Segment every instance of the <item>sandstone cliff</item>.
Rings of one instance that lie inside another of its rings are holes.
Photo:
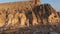
[[[42,24],[46,25],[49,21],[49,23],[53,22],[52,23],[56,22],[54,21],[58,19],[58,16],[56,12],[51,6],[50,4],[41,4],[37,2],[37,3],[33,1],[26,1],[28,2],[24,1],[26,2],[20,2],[6,3],[0,4],[0,17],[1,15],[0,20],[0,27],[6,26],[5,27],[17,26],[21,27],[22,26],[28,26],[33,25]],[[55,18],[56,18],[56,19],[55,19]]]
[[[38,28],[39,29],[40,25],[43,25],[41,26],[41,30],[43,30],[44,33],[46,28],[46,31],[49,31],[50,28],[49,27],[50,27],[50,25],[53,25],[52,27],[53,27],[52,29],[54,29],[55,30],[55,27],[54,26],[56,26],[57,24],[59,24],[59,17],[56,11],[54,8],[52,8],[52,6],[50,4],[40,4],[39,1],[36,2],[35,1],[28,1],[26,2],[26,1],[25,2],[12,2],[12,3],[3,3],[3,4],[0,4],[0,27],[3,28],[4,30],[7,30],[7,29],[15,29],[15,28],[20,28],[20,27],[29,27],[32,26],[32,30],[36,30],[34,28]],[[39,27],[35,25],[39,25]],[[43,30],[43,27],[44,27],[44,30]],[[34,26],[34,27],[33,27]],[[36,26],[36,27],[35,26]],[[56,30],[57,30],[57,29]],[[60,31],[60,30],[59,30]]]

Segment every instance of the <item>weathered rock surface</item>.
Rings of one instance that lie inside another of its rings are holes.
[[[25,1],[25,2],[13,2],[13,3],[3,3],[3,4],[0,4],[0,27],[1,27],[1,30],[0,31],[4,32],[4,33],[7,32],[7,30],[10,30],[8,31],[9,32],[9,31],[11,32],[10,29],[12,29],[12,31],[14,31],[12,34],[15,33],[16,30],[18,34],[19,32],[23,34],[25,33],[26,34],[26,32],[28,32],[27,34],[30,32],[32,33],[31,31],[33,31],[34,32],[34,34],[36,33],[37,34],[37,33],[42,33],[42,34],[49,34],[49,33],[52,33],[52,34],[54,33],[55,34],[55,33],[59,33],[60,32],[60,30],[57,30],[57,29],[60,29],[58,28],[60,23],[59,22],[60,22],[59,17],[57,13],[56,10],[54,10],[54,8],[52,8],[52,6],[50,4],[40,4],[39,0],[36,0],[36,1],[27,1],[27,2]],[[22,29],[19,28],[24,27]],[[25,30],[27,28],[27,31]],[[19,31],[21,30],[22,32]],[[38,25],[40,25],[38,26]],[[37,2],[36,1],[37,1]],[[26,27],[26,28],[25,28]],[[25,28],[25,29],[24,29]],[[30,28],[31,28],[31,29]],[[23,31],[22,30],[23,30]],[[52,32],[51,32],[52,31]],[[23,32],[23,33],[22,33]]]
[[[18,26],[18,25],[23,27],[23,26],[26,26],[26,25],[29,26],[30,23],[31,25],[39,24],[37,23],[37,18],[34,12],[33,13],[34,5],[38,6],[37,5],[40,5],[39,0],[36,0],[36,1],[25,1],[25,2],[12,2],[12,3],[3,3],[3,4],[0,4],[0,16],[1,16],[0,21],[1,24],[0,24],[0,27],[11,27],[11,26]],[[37,1],[37,2],[36,1]]]

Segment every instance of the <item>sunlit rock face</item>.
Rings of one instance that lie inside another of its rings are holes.
[[[2,26],[6,27],[17,26],[23,26],[21,27],[25,26],[29,26],[31,23],[31,25],[35,25],[39,23],[37,23],[37,18],[34,13],[32,9],[34,5],[40,5],[40,1],[38,0],[32,0],[34,1],[30,0],[32,1],[19,2],[7,3],[0,4],[0,27],[4,27]]]
[[[5,17],[6,15],[3,9],[1,10],[0,11],[0,27],[2,27],[5,23],[6,19],[5,21],[6,18]]]
[[[56,12],[56,10],[54,10],[50,4],[40,4],[40,0],[34,0],[32,1],[18,2],[6,3],[0,4],[0,33],[5,34],[3,33],[8,34],[21,34],[19,33],[24,34],[32,34],[30,33],[37,34],[41,34],[39,33],[44,34],[58,34],[58,31],[60,34],[60,27],[59,29],[60,25],[60,18],[59,13]]]
[[[59,23],[59,16],[55,15],[57,14],[52,13],[49,17],[49,20],[50,24],[53,24],[51,25]]]
[[[25,1],[25,2],[13,2],[13,3],[5,3],[5,4],[0,4],[0,27],[25,27],[25,26],[28,26],[29,27],[29,26],[40,25],[42,24],[46,25],[47,23],[50,23],[51,24],[51,23],[56,23],[56,22],[60,21],[58,20],[59,19],[58,16],[57,16],[56,11],[51,6],[50,4],[40,4],[40,1],[39,0],[36,0],[36,1],[27,1],[27,2]],[[57,16],[57,17],[56,16]],[[55,17],[56,17],[56,18]],[[52,19],[53,18],[53,19]],[[58,21],[57,21],[58,20]]]

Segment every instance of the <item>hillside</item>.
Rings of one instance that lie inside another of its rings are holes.
[[[25,1],[25,2],[12,2],[12,3],[3,3],[3,4],[0,4],[0,31],[3,33],[4,32],[4,33],[7,33],[7,32],[10,33],[10,32],[12,33],[12,32],[15,33],[17,31],[18,34],[20,32],[20,29],[22,32],[25,32],[28,31],[28,32],[34,31],[34,32],[40,32],[41,33],[41,32],[44,32],[42,33],[43,34],[43,33],[49,33],[51,28],[54,33],[59,33],[60,32],[60,29],[58,28],[60,23],[59,22],[60,22],[58,14],[57,14],[56,10],[50,4],[42,4],[39,2],[39,0],[36,0],[36,1]],[[56,27],[56,26],[58,26]],[[11,32],[11,31],[13,31]],[[37,2],[36,1],[37,1]],[[26,29],[26,30],[25,30]],[[57,29],[58,29],[58,30]],[[28,34],[28,33],[27,34]]]

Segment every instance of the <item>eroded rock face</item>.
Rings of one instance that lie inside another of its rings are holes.
[[[60,27],[60,23],[59,22],[60,22],[60,19],[58,15],[56,12],[51,6],[50,4],[41,4],[39,3],[39,0],[37,0],[37,2],[36,1],[29,1],[29,2],[14,2],[14,3],[6,3],[6,4],[0,4],[0,26],[1,27],[0,30],[3,33],[4,32],[4,33],[10,33],[10,32],[15,34],[15,33],[19,33],[20,34],[21,32],[23,33],[26,34],[26,33],[29,34],[30,33],[30,34],[33,33],[33,34],[37,34],[38,33],[40,34],[41,33],[41,34],[57,34],[60,33],[60,28],[59,27]],[[23,27],[22,29],[21,27]],[[16,30],[17,32],[15,32]],[[21,28],[21,29],[20,28]],[[12,29],[12,30],[11,30]]]
[[[57,13],[60,18],[60,12],[57,12]]]
[[[33,15],[35,15],[32,9],[34,5],[40,5],[39,1],[40,2],[39,0],[35,1],[37,0],[32,0],[34,1],[29,1],[25,2],[27,1],[23,2],[19,2],[7,3],[3,4],[5,3],[1,4],[0,5],[0,11],[1,9],[0,14],[1,18],[0,19],[0,27],[4,27],[2,26],[6,27],[17,26],[15,25],[19,26],[17,25],[22,26],[27,26],[25,25],[29,26],[30,23],[32,25],[37,24],[37,17]]]
[[[0,7],[0,15],[1,17],[0,17],[0,27],[24,27],[24,26],[30,26],[30,25],[38,25],[38,24],[41,25],[42,24],[46,25],[47,23],[55,22],[56,21],[57,22],[56,20],[58,19],[58,17],[56,11],[53,9],[50,4],[39,4],[39,1],[36,2],[36,5],[34,1],[29,1],[29,2],[15,2],[15,3],[6,3],[6,4],[0,4],[0,6],[2,6],[2,7]],[[57,18],[54,18],[56,16]],[[8,6],[6,7],[6,6]],[[5,6],[4,6],[5,5]],[[53,18],[53,19],[52,19]],[[59,20],[58,21],[59,21]]]
[[[52,13],[49,17],[49,23],[53,25],[54,24],[60,23],[59,22],[59,16],[55,15],[57,14]]]
[[[44,23],[45,24],[44,22],[45,22],[45,20],[46,20],[47,23],[48,18],[50,16],[50,13],[53,13],[49,11],[49,9],[47,7],[49,7],[49,5],[47,4],[46,5],[43,5],[43,4],[39,6],[35,6],[35,7],[33,7],[33,8],[31,7],[31,9],[28,8],[23,9],[21,8],[20,10],[19,8],[13,8],[13,9],[8,8],[10,9],[4,10],[6,12],[3,14],[3,13],[1,14],[1,20],[2,20],[2,22],[0,21],[1,23],[5,25],[7,28],[8,26],[15,26],[15,25],[26,26],[26,25],[29,26],[29,23],[30,25],[35,25],[40,23],[40,24],[43,24]],[[7,25],[4,24],[5,22]],[[44,20],[44,19],[46,19]],[[45,8],[46,8],[46,9]]]

